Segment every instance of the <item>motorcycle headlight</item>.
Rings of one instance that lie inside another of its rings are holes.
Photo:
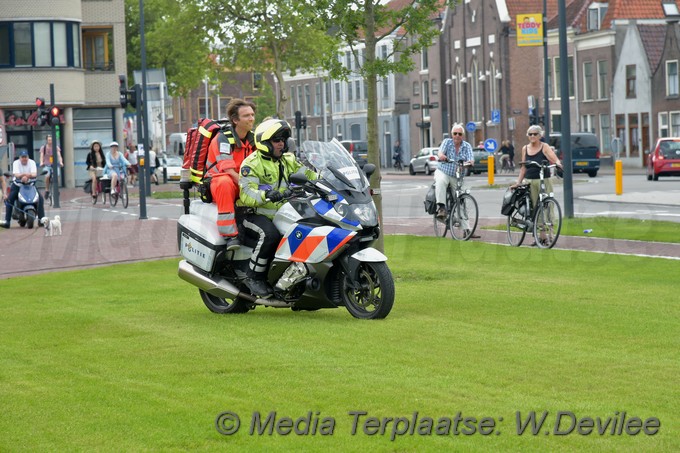
[[[353,213],[360,222],[362,226],[371,227],[378,225],[377,210],[373,201],[369,202],[371,203],[350,205]]]

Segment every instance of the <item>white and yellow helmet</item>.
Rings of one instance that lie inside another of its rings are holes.
[[[284,142],[283,152],[288,151],[288,140],[291,136],[291,130],[290,126],[285,120],[275,119],[270,119],[263,122],[256,128],[254,133],[255,137],[255,148],[265,155],[273,158],[273,148],[270,141],[272,139],[282,139]]]

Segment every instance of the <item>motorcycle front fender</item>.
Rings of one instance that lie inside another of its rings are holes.
[[[358,261],[363,262],[383,262],[387,261],[387,257],[382,253],[375,248],[369,247],[370,248],[363,249],[350,256]]]

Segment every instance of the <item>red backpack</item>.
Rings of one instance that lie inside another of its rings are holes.
[[[210,142],[216,137],[225,121],[213,120],[206,118],[201,118],[196,127],[190,128],[187,132],[186,146],[182,168],[186,169],[190,169],[190,178],[193,183],[201,184],[205,173],[207,172],[206,165]]]

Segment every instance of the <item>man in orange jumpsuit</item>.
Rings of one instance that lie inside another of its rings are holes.
[[[227,106],[227,114],[232,127],[223,128],[211,142],[209,146],[206,168],[209,168],[207,176],[212,178],[210,185],[211,193],[218,210],[217,225],[219,234],[227,240],[227,250],[237,249],[240,245],[235,215],[235,208],[234,204],[239,195],[239,187],[238,183],[240,167],[244,159],[255,150],[255,142],[252,130],[255,122],[255,104],[235,97]]]

